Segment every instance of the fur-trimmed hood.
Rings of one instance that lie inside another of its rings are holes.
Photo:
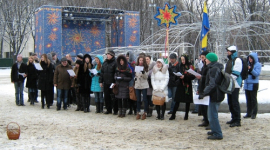
[[[128,67],[129,69],[128,64],[126,57],[123,55],[119,55],[117,58],[117,66],[118,70],[127,70]],[[124,65],[122,66],[121,67],[120,62],[121,58],[124,62]]]
[[[163,66],[162,68],[158,68],[156,63],[156,65],[154,65],[153,70],[154,75],[155,74],[159,71],[160,71],[164,74],[166,74],[166,73],[168,69],[168,65],[164,63],[163,59],[158,59],[157,62],[161,62]]]
[[[132,63],[136,61],[136,59],[134,53],[132,51],[128,51],[125,55],[129,55],[129,61],[127,62]]]
[[[89,58],[89,63],[92,63],[92,59],[90,55],[89,54],[85,54],[83,58],[83,63],[85,63],[85,58]]]

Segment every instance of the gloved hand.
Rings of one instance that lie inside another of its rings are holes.
[[[198,98],[199,99],[203,99],[203,97],[204,97],[201,93]]]
[[[143,75],[145,72],[145,71],[141,71]]]
[[[93,77],[95,75],[92,73],[89,75]]]

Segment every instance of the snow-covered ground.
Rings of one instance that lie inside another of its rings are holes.
[[[242,127],[230,128],[226,123],[230,118],[230,113],[219,113],[219,118],[224,138],[222,141],[213,141],[207,140],[207,131],[203,128],[197,126],[201,121],[202,117],[195,114],[189,114],[189,120],[183,121],[184,112],[177,112],[176,120],[172,121],[167,120],[170,116],[166,113],[164,121],[155,120],[156,114],[155,110],[153,116],[144,120],[136,120],[134,115],[123,118],[118,118],[114,115],[95,114],[95,106],[90,106],[91,113],[75,112],[76,107],[72,105],[67,111],[56,111],[56,105],[52,106],[51,109],[41,109],[41,104],[38,103],[31,107],[27,101],[27,93],[24,94],[25,103],[24,107],[15,105],[14,90],[14,86],[10,81],[10,69],[0,70],[0,145],[0,149],[25,149],[52,150],[64,149],[68,150],[75,149],[102,149],[106,150],[115,149],[170,149],[258,149],[269,149],[270,133],[270,114],[259,114],[255,120],[249,119],[242,119]],[[8,140],[6,133],[6,125],[11,122],[17,122],[21,128],[21,135],[19,140]],[[258,95],[259,102],[266,103],[270,103],[267,99],[269,90],[267,86],[270,82],[263,79],[260,83],[260,91]],[[244,94],[240,94],[240,101],[245,102]]]

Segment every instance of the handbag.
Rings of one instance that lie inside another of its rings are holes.
[[[119,89],[118,84],[115,84],[113,88],[113,92],[116,96],[119,92]]]
[[[134,87],[129,87],[129,96],[131,100],[137,101],[136,95]]]
[[[154,95],[152,96],[152,100],[154,105],[164,105],[165,101],[165,96],[160,96],[161,92],[159,95]],[[163,95],[164,95],[164,94],[163,93]]]

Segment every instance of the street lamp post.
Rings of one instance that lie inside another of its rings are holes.
[[[118,40],[119,32],[118,34],[119,30],[119,20],[122,20],[122,16],[116,16],[117,26],[116,24],[116,28],[117,32],[116,30],[117,34],[117,47],[119,46],[118,43],[119,44]]]
[[[154,0],[151,0],[151,4],[149,4],[149,6],[151,9],[151,23],[150,27],[151,35],[152,38],[150,39],[152,40],[151,49],[153,52],[153,34],[154,30],[153,25],[154,25],[153,21],[154,17],[154,9],[156,6],[156,4],[154,4]]]

